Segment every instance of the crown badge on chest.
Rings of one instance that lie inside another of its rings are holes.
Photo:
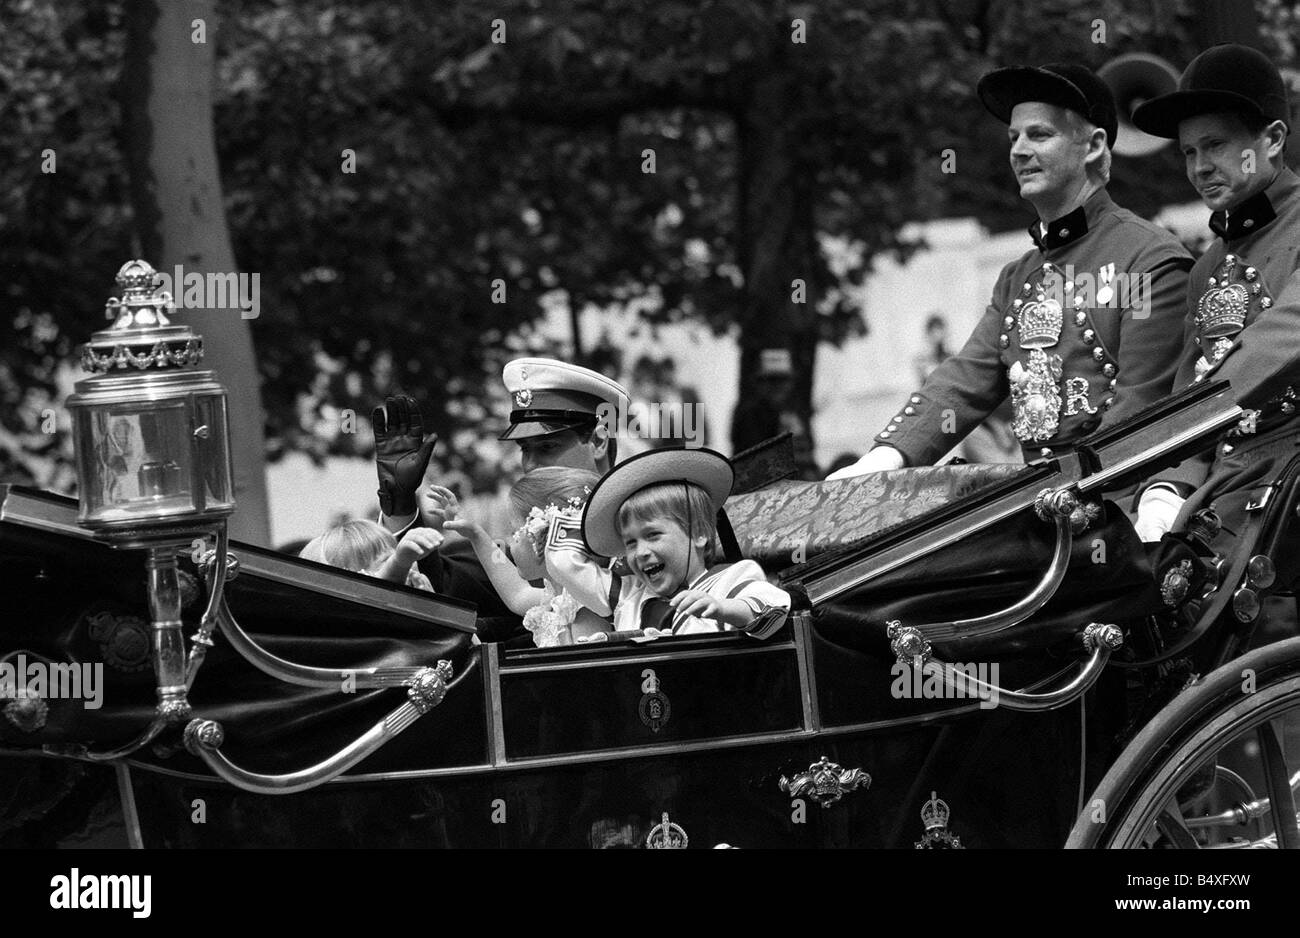
[[[1037,277],[1032,277],[1023,284],[1020,296],[1013,302],[1020,347],[1027,350],[1049,348],[1058,344],[1064,323],[1063,308],[1059,298],[1060,291],[1053,286],[1062,280],[1060,273],[1050,263],[1045,263],[1037,271]]]
[[[1216,274],[1208,279],[1207,288],[1197,303],[1196,322],[1200,338],[1210,340],[1234,335],[1244,327],[1249,310],[1251,296],[1260,296],[1262,289],[1258,273],[1254,267],[1243,266],[1236,255],[1227,254]],[[1265,308],[1272,304],[1269,298],[1261,296],[1260,303]]]

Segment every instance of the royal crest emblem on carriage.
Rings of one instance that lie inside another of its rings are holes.
[[[950,811],[947,803],[937,797],[937,793],[932,791],[930,800],[926,802],[921,811],[925,832],[921,840],[914,844],[915,849],[964,849],[958,836],[952,834],[948,829]]]
[[[653,827],[647,836],[645,844],[647,849],[685,849],[689,843],[689,837],[682,827],[670,821],[669,812],[663,812],[661,816],[661,822]]]

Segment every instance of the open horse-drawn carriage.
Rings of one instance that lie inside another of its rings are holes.
[[[22,487],[0,487],[0,566],[8,613],[0,630],[0,675],[11,673],[0,730],[0,767],[33,799],[53,800],[61,766],[88,762],[114,765],[131,842],[149,847],[218,846],[1104,846],[1300,846],[1295,799],[1300,773],[1285,757],[1300,715],[1300,637],[1261,644],[1256,633],[1270,602],[1290,594],[1300,573],[1300,458],[1255,499],[1228,552],[1212,514],[1152,550],[1141,544],[1117,503],[1104,497],[1213,442],[1241,416],[1224,386],[1197,387],[1068,453],[1024,466],[945,466],[821,483],[773,480],[733,496],[726,507],[743,553],[756,558],[795,596],[795,614],[776,636],[761,642],[739,633],[632,639],[548,649],[476,642],[476,610],[465,603],[226,540],[228,481],[223,400],[203,378],[183,387],[173,385],[76,400],[80,456],[112,412],[177,426],[171,458],[140,473],[137,500],[186,495],[173,513],[112,515],[119,501],[83,490],[80,503]],[[102,666],[97,701],[21,677],[92,674],[81,666]],[[179,355],[191,337],[142,331],[153,354]]]

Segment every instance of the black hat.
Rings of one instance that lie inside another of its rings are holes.
[[[1016,66],[996,69],[983,76],[978,83],[977,92],[988,110],[1004,123],[1010,123],[1011,113],[1016,105],[1031,101],[1044,102],[1072,110],[1106,132],[1108,149],[1114,147],[1118,131],[1118,120],[1114,98],[1108,86],[1093,72],[1084,66],[1066,63],[1050,63],[1040,67]]]
[[[1146,133],[1163,138],[1177,139],[1180,122],[1193,116],[1224,111],[1247,114],[1270,123],[1278,119],[1291,124],[1286,85],[1278,69],[1264,54],[1250,47],[1234,44],[1221,44],[1204,51],[1191,62],[1180,78],[1177,91],[1147,101],[1136,109],[1132,116],[1133,124]]]

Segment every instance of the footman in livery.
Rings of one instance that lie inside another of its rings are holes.
[[[1010,396],[1014,411],[1013,428],[1027,460],[1049,457],[1101,428],[1123,420],[1170,394],[1181,346],[1182,304],[1192,257],[1170,233],[1116,205],[1106,191],[1117,123],[1114,100],[1107,86],[1088,69],[1071,63],[997,69],[982,77],[977,90],[986,107],[1009,127],[1010,160],[1022,196],[1034,206],[1039,219],[1028,231],[1036,247],[1000,271],[990,304],[961,352],[936,368],[875,438],[875,446],[855,464],[829,477],[833,479],[936,462]]]
[[[1227,43],[1205,51],[1190,63],[1174,93],[1153,99],[1134,111],[1134,123],[1147,133],[1180,141],[1188,178],[1212,213],[1209,224],[1217,237],[1193,268],[1187,298],[1184,351],[1175,384],[1176,390],[1205,380],[1228,380],[1247,417],[1215,448],[1164,473],[1143,492],[1138,513],[1138,532],[1145,540],[1156,541],[1168,530],[1181,530],[1195,513],[1212,503],[1226,532],[1240,533],[1246,505],[1293,455],[1300,436],[1300,421],[1295,421],[1300,376],[1300,179],[1282,161],[1291,118],[1285,84],[1277,68],[1259,51]]]

